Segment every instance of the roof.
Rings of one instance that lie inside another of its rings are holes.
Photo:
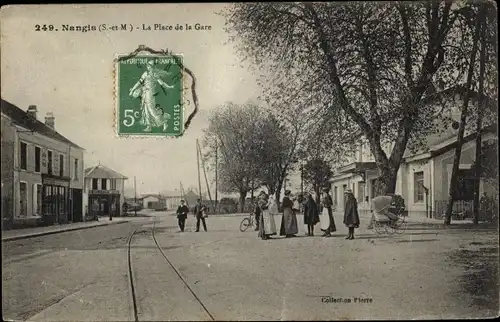
[[[55,140],[65,143],[75,148],[85,150],[82,148],[42,122],[33,118],[20,108],[13,104],[3,99],[1,101],[1,113],[4,114],[10,118],[14,124],[21,126],[32,131],[40,134]]]
[[[456,133],[454,136],[448,138],[436,143],[429,147],[429,151],[415,154],[407,155],[404,156],[405,161],[411,161],[433,157],[440,155],[450,150],[455,148],[458,142]],[[483,133],[492,133],[497,135],[497,131],[496,124],[492,124],[483,128]],[[476,137],[476,132],[473,132],[465,135],[464,134],[463,143],[466,143],[475,139]]]
[[[88,178],[99,178],[118,179],[128,179],[127,177],[103,165],[99,164],[95,166],[85,169],[85,177]]]
[[[445,99],[451,99],[457,94],[462,98],[466,95],[467,91],[467,87],[464,85],[458,85],[439,91],[433,91],[427,95],[421,100],[420,104],[424,105],[433,103],[440,100]],[[456,135],[456,131],[453,131],[453,134],[448,133],[446,134],[440,134],[430,135],[427,139],[427,145],[430,146],[434,144],[438,141],[442,140],[443,135],[446,135],[448,140],[452,136]],[[493,98],[484,95],[485,105],[490,111],[497,111],[498,102]],[[347,138],[344,138],[343,142],[348,143],[355,141],[364,136],[363,130],[359,129]],[[471,103],[475,103],[480,97],[479,93],[475,91],[471,91]]]
[[[141,194],[140,198],[143,199],[149,197],[154,197],[158,199],[164,199],[167,197],[160,194]]]

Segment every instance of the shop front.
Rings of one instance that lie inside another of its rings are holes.
[[[55,177],[50,175],[42,174],[42,216],[45,223],[53,223],[57,222],[62,223],[66,223],[71,220],[70,199],[70,178],[60,177]]]
[[[96,216],[111,216],[115,217],[120,215],[120,194],[118,190],[90,190],[89,193],[88,208],[89,206],[89,216],[93,217]]]

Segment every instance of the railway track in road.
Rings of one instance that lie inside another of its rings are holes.
[[[134,278],[131,251],[131,247],[132,241],[135,235],[140,231],[142,227],[139,227],[132,232],[128,239],[127,244],[127,256],[129,279],[129,284],[131,291],[132,301],[134,316],[134,322],[140,322],[139,317],[137,295],[137,282]],[[207,308],[201,300],[196,294],[169,259],[158,242],[155,235],[156,223],[157,221],[155,216],[151,230],[152,237],[157,249],[162,257],[184,285],[185,285],[194,298],[200,305],[211,320],[215,321],[213,315],[209,312]]]

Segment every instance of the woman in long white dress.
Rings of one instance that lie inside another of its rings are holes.
[[[167,123],[163,114],[157,107],[155,95],[156,85],[158,84],[166,89],[172,89],[174,86],[169,85],[160,78],[167,76],[168,72],[155,68],[154,67],[154,61],[150,60],[146,65],[147,70],[142,74],[139,80],[130,90],[130,96],[135,97],[141,96],[141,118],[139,123],[147,127],[143,130],[146,132],[150,132],[152,127],[159,127],[163,126],[164,131],[167,127]]]
[[[260,219],[259,236],[264,240],[269,238],[274,235],[277,235],[277,231],[275,222],[274,215],[278,214],[278,205],[276,199],[274,195],[270,195],[267,203],[264,208]]]
[[[333,202],[331,197],[329,194],[329,189],[324,187],[321,201],[322,203],[322,213],[320,219],[321,229],[324,233],[323,237],[330,237],[332,232],[336,232],[336,227],[335,222],[333,216]]]

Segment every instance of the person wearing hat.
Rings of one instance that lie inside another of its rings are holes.
[[[336,228],[333,216],[333,201],[329,193],[329,188],[325,187],[323,191],[322,199],[321,200],[323,209],[322,214],[320,219],[321,225],[321,229],[324,233],[323,237],[330,237],[332,232],[336,232]]]
[[[185,201],[183,200],[181,200],[176,213],[177,213],[178,223],[180,230],[180,232],[184,232],[185,224],[186,219],[189,212],[189,208],[185,205]]]
[[[360,222],[358,210],[357,205],[357,201],[351,189],[347,189],[344,193],[347,200],[346,201],[344,211],[344,218],[343,223],[349,228],[349,233],[346,239],[350,240],[354,239],[354,232],[355,228],[359,228]]]
[[[277,234],[275,221],[274,217],[278,212],[278,206],[274,195],[269,195],[269,197],[263,200],[267,200],[267,204],[262,206],[262,213],[260,219],[259,231],[258,235],[261,239],[266,240]],[[267,193],[265,196],[267,197]]]
[[[206,213],[207,209],[205,205],[203,204],[201,199],[197,199],[197,203],[194,209],[194,214],[197,221],[196,224],[196,228],[195,232],[199,232],[200,226],[200,221],[202,222],[203,226],[205,232],[207,232],[207,227],[205,219],[206,217]]]
[[[311,193],[306,192],[304,195],[305,198],[304,201],[303,213],[304,217],[304,225],[307,225],[308,232],[307,232],[306,236],[314,236],[314,227],[319,221],[319,217],[318,208],[316,203],[313,198]]]
[[[280,230],[280,235],[287,237],[292,237],[298,234],[298,227],[297,220],[294,208],[294,203],[291,198],[291,191],[286,189],[285,194],[282,203],[283,213]]]

